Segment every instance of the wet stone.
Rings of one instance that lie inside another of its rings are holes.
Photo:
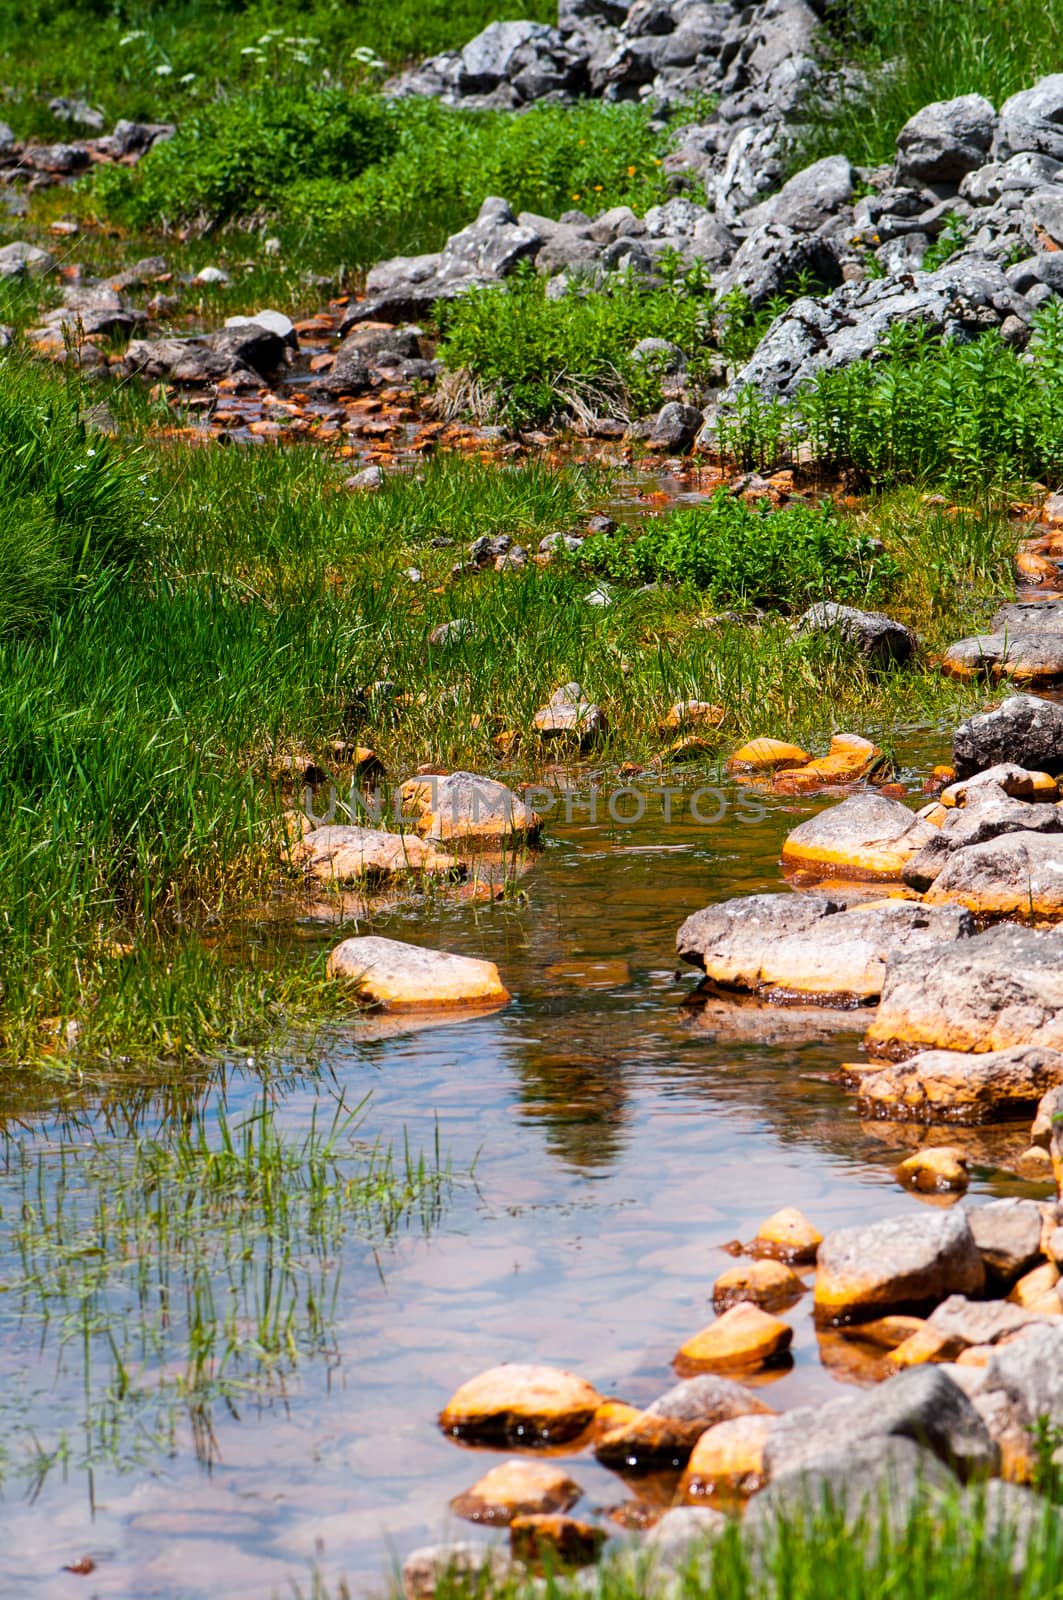
[[[754,1494],[764,1482],[764,1449],[775,1420],[772,1416],[749,1415],[719,1423],[702,1434],[695,1446],[680,1484],[679,1492],[687,1498],[717,1497],[725,1500]]]
[[[676,1357],[677,1370],[751,1368],[765,1366],[786,1353],[792,1341],[792,1329],[779,1319],[746,1302],[734,1306],[683,1344]]]
[[[548,703],[537,712],[533,719],[533,727],[542,738],[554,740],[565,739],[576,742],[580,748],[586,748],[596,740],[604,728],[604,718],[600,708],[586,697],[580,685],[574,682],[561,686],[552,694]]]
[[[807,752],[793,744],[767,737],[762,737],[753,740],[739,748],[727,761],[728,770],[736,773],[770,771],[780,768],[795,766],[805,766],[812,758]]]
[[[403,804],[416,819],[417,830],[425,839],[467,844],[474,841],[486,845],[520,841],[535,842],[542,830],[542,820],[513,791],[497,780],[466,772],[456,772],[406,780],[400,790]]]
[[[1063,848],[1054,827],[1050,833],[1012,832],[952,852],[926,894],[927,904],[959,904],[980,915],[1057,918],[1063,916]]]
[[[440,1425],[445,1432],[475,1442],[506,1445],[550,1445],[570,1442],[588,1427],[603,1400],[587,1381],[566,1371],[550,1367],[513,1363],[491,1368],[460,1386],[440,1415]]]
[[[899,878],[905,865],[932,837],[931,826],[914,815],[902,802],[871,792],[854,794],[836,806],[828,808],[794,829],[783,843],[782,857],[784,864],[828,875],[835,874],[872,878]]]
[[[994,1287],[1007,1288],[1036,1263],[1040,1256],[1041,1222],[1040,1210],[1036,1202],[1014,1197],[994,1201],[968,1209],[968,1223],[986,1270],[987,1280]]]
[[[549,1462],[516,1458],[492,1468],[467,1491],[450,1502],[454,1512],[467,1520],[495,1526],[507,1526],[516,1516],[531,1514],[553,1514],[567,1511],[581,1496],[581,1489],[561,1468]]]
[[[944,1050],[925,1051],[896,1063],[863,1064],[855,1069],[859,1113],[902,1120],[978,1123],[1013,1115],[1035,1105],[1046,1084],[1063,1084],[1063,1053],[1032,1045],[979,1053]]]
[[[747,1248],[751,1254],[771,1257],[794,1264],[814,1263],[823,1236],[797,1208],[783,1208],[761,1223],[754,1239]]]
[[[1063,678],[1063,634],[1023,632],[974,636],[956,642],[947,649],[942,658],[942,668],[949,675],[964,679],[985,676],[1033,685],[1056,684]]]
[[[819,1249],[814,1296],[816,1319],[822,1323],[857,1322],[897,1311],[917,1311],[937,1303],[950,1293],[977,1293],[984,1284],[984,1269],[963,1209],[909,1213],[862,1226],[841,1229],[827,1235]]]
[[[604,1464],[618,1470],[640,1471],[682,1466],[699,1437],[715,1424],[751,1414],[768,1414],[769,1408],[742,1384],[715,1374],[705,1374],[677,1383],[644,1411],[633,1411],[600,1437],[593,1452]]]
[[[461,869],[455,859],[414,835],[405,835],[353,826],[328,826],[309,830],[293,850],[291,859],[317,881],[324,883],[348,883],[366,879],[380,879],[417,874],[458,875]]]
[[[998,788],[1009,797],[1023,801],[1053,802],[1059,798],[1059,781],[1048,773],[1029,770],[1012,762],[1003,762],[964,779],[951,781],[941,790],[940,801],[944,807],[963,807],[984,788]]]
[[[947,1193],[966,1189],[970,1181],[964,1152],[953,1146],[936,1146],[921,1150],[901,1162],[896,1169],[896,1176],[899,1182],[922,1193]]]
[[[856,783],[869,776],[880,763],[882,752],[871,742],[856,735],[841,734],[833,736],[827,756],[816,758],[799,767],[779,769],[775,774],[774,787],[783,792],[806,792],[833,785]]]
[[[522,1515],[510,1522],[511,1551],[515,1559],[531,1567],[586,1566],[594,1562],[607,1535],[604,1529],[581,1520],[559,1515]]]
[[[867,1046],[874,1052],[900,1056],[923,1048],[984,1052],[1031,1044],[1047,1049],[1063,1048],[1063,933],[1002,924],[974,937],[889,961],[879,1008],[867,1031]]]
[[[782,1261],[762,1259],[737,1265],[727,1270],[717,1278],[713,1291],[713,1307],[719,1314],[736,1304],[747,1302],[769,1311],[782,1310],[795,1303],[804,1292],[805,1286],[796,1273]]]
[[[363,936],[345,940],[329,954],[327,969],[328,976],[354,981],[362,998],[391,1009],[434,1009],[498,1005],[510,999],[494,963],[425,948],[386,938]]]
[[[859,1002],[874,1000],[880,993],[888,962],[894,955],[972,936],[975,926],[966,915],[939,917],[917,902],[890,899],[848,909],[826,895],[764,895],[722,902],[689,916],[677,934],[676,947],[679,958],[701,968],[708,979],[721,986],[754,992]]]

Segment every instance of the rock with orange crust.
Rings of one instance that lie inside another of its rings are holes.
[[[937,830],[914,814],[901,802],[871,791],[853,795],[800,824],[787,836],[782,849],[783,864],[827,877],[833,874],[855,877],[900,879],[905,863],[934,838]]]
[[[786,1353],[792,1341],[793,1331],[786,1323],[752,1305],[741,1303],[733,1307],[682,1345],[675,1360],[679,1370],[750,1368],[762,1367]]]
[[[603,1399],[584,1379],[561,1369],[517,1363],[493,1367],[464,1383],[451,1398],[438,1419],[443,1430],[460,1438],[483,1443],[529,1446],[566,1443],[579,1436],[590,1424]]]

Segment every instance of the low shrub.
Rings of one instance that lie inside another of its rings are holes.
[[[799,505],[779,511],[745,503],[722,488],[705,507],[688,509],[653,521],[632,541],[601,537],[587,541],[582,553],[598,571],[613,579],[688,585],[705,592],[713,603],[798,611],[820,598],[857,603],[877,597],[899,573],[896,565],[876,541],[871,540],[841,518],[831,504]]]

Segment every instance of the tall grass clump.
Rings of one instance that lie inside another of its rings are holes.
[[[1001,484],[1024,477],[1058,479],[1063,472],[1063,307],[1054,301],[1034,315],[1034,332],[1025,356],[1006,344],[994,330],[967,344],[941,340],[921,328],[900,324],[891,328],[876,358],[818,374],[793,402],[766,401],[753,389],[745,391],[719,421],[721,448],[751,466],[768,466],[793,455],[804,444],[818,463],[854,468],[875,485],[900,479],[943,483],[965,489]]]
[[[832,10],[834,64],[848,63],[845,91],[835,88],[816,105],[807,135],[798,142],[793,162],[797,167],[824,154],[843,152],[855,163],[873,165],[893,160],[895,137],[906,121],[925,104],[979,92],[999,107],[1004,99],[1058,68],[1063,40],[1063,0],[929,0],[851,0]]]

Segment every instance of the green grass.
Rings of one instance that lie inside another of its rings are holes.
[[[427,1156],[393,1151],[359,1136],[367,1105],[322,1098],[303,1133],[285,1132],[270,1094],[240,1117],[194,1102],[154,1136],[140,1131],[101,1143],[90,1129],[69,1128],[50,1149],[29,1154],[21,1140],[7,1139],[0,1196],[5,1293],[0,1310],[9,1331],[44,1355],[74,1407],[52,1407],[46,1423],[7,1408],[0,1419],[0,1476],[32,1476],[38,1487],[51,1470],[87,1472],[104,1465],[126,1469],[190,1447],[205,1467],[215,1459],[213,1412],[269,1401],[304,1362],[333,1359],[342,1250],[349,1237],[377,1251],[406,1226],[430,1232],[440,1217],[455,1177],[437,1148]]]
[[[989,98],[998,108],[1005,98],[1059,68],[1063,39],[1063,3],[1059,0],[964,0],[959,6],[948,0],[853,0],[838,12],[845,25],[836,23],[836,56],[855,63],[866,76],[866,89],[831,94],[816,108],[808,136],[799,141],[793,164],[798,167],[825,154],[844,153],[856,164],[872,165],[893,160],[896,133],[915,112],[928,103],[977,92]]]

